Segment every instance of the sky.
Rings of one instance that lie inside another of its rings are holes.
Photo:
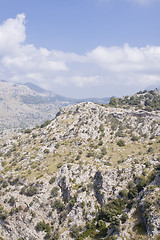
[[[0,79],[20,83],[30,82],[61,95],[74,98],[101,97],[120,96],[133,94],[137,91],[160,86],[160,0],[44,0],[0,0]]]

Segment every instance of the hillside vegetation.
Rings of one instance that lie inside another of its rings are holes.
[[[15,132],[11,137],[4,133],[0,140],[0,169],[1,173],[0,182],[0,240],[59,239],[75,240],[88,239],[117,239],[121,240],[138,239],[153,239],[158,240],[160,236],[160,151],[160,113],[159,109],[146,110],[144,102],[147,94],[155,96],[151,93],[138,93],[134,98],[144,97],[142,105],[130,106],[129,101],[122,104],[123,99],[115,99],[116,106],[111,102],[107,106],[103,106],[88,102],[65,107],[61,109],[52,121],[47,121],[37,127],[19,132]],[[155,93],[158,99],[159,94]]]
[[[122,98],[117,98],[113,97],[111,98],[109,103],[111,106],[118,107],[129,108],[133,107],[137,110],[139,109],[143,109],[143,110],[151,112],[152,111],[160,110],[160,92],[157,88],[157,90],[143,91],[143,92],[141,91],[134,95],[130,96],[126,96]]]

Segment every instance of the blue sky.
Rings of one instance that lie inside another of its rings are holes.
[[[16,82],[31,82],[65,96],[81,98],[84,97],[106,97],[114,95],[118,96],[131,94],[141,89],[144,89],[150,86],[160,86],[160,1],[158,0],[55,0],[0,0],[0,79],[3,79]]]

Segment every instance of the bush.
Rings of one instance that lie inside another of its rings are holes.
[[[51,191],[51,195],[54,197],[57,197],[58,195],[59,187],[53,187]]]
[[[58,163],[57,166],[57,168],[61,168],[63,165],[63,163]]]
[[[45,121],[43,124],[42,123],[40,127],[43,128],[50,124],[51,122],[51,120],[49,120]]]
[[[125,144],[124,140],[120,139],[117,143],[117,145],[121,147],[124,146],[125,146]]]
[[[58,240],[60,236],[59,232],[60,231],[56,230],[53,235],[53,240]]]
[[[131,140],[134,141],[138,141],[139,139],[139,137],[135,135],[132,135]]]
[[[79,236],[80,231],[82,231],[82,227],[80,226],[75,225],[71,228],[70,233],[71,237],[74,238],[78,238]]]
[[[119,193],[119,196],[122,198],[127,198],[128,196],[128,192],[125,188],[123,191],[122,189]]]
[[[23,194],[30,197],[38,193],[38,191],[37,187],[32,185],[33,186],[26,187],[26,186],[21,188],[20,194]]]
[[[107,151],[106,147],[103,147],[101,150],[101,154],[104,155],[108,154],[107,153]]]
[[[45,220],[38,222],[36,226],[36,230],[39,231],[44,231],[48,233],[51,231],[51,228],[49,224],[47,222],[47,224],[43,221]]]
[[[8,182],[7,181],[3,181],[2,186],[4,188],[6,188],[8,186]]]
[[[56,176],[52,177],[49,181],[50,185],[51,184],[55,182],[56,177],[54,177]]]
[[[99,129],[102,133],[104,130],[104,125],[102,124],[100,124]]]
[[[125,223],[127,221],[128,217],[127,213],[123,213],[121,217],[122,224],[123,223]]]
[[[10,197],[9,202],[10,206],[13,206],[15,203],[16,202],[14,197],[12,195],[11,198]]]
[[[96,229],[97,227],[99,230],[105,227],[106,227],[106,222],[102,220],[99,220],[97,223]]]
[[[150,207],[152,204],[151,200],[147,199],[145,199],[145,207],[146,209],[150,208]]]
[[[4,209],[2,205],[0,205],[0,218],[1,220],[5,220],[8,216],[8,212],[5,210]]]
[[[53,205],[52,206],[54,209],[55,207],[60,214],[61,210],[62,212],[64,208],[65,207],[63,203],[60,201],[62,200],[56,199]]]
[[[113,96],[110,100],[109,104],[113,106],[116,106],[117,104],[117,99],[114,97]]]
[[[49,154],[50,150],[49,152],[49,149],[45,149],[44,152],[45,154]]]
[[[27,129],[23,132],[26,133],[31,133],[32,131],[32,129]]]
[[[125,207],[125,201],[120,199],[115,199],[113,200],[109,203],[107,205],[103,205],[99,216],[100,219],[106,220],[110,222],[111,222],[114,216],[120,215]]]
[[[35,186],[30,186],[25,193],[25,195],[30,196],[31,196],[35,195],[38,191],[37,187]]]
[[[145,162],[145,164],[147,168],[151,166],[151,165],[150,161],[146,161],[148,162]]]
[[[88,152],[86,156],[87,157],[89,158],[94,156],[94,153],[92,152]]]
[[[98,144],[100,146],[104,145],[103,144],[103,141],[101,139]]]
[[[117,232],[119,230],[120,222],[119,217],[115,216],[113,216],[111,220],[111,225]]]
[[[128,198],[131,199],[135,198],[138,194],[138,191],[136,187],[134,187],[130,189],[128,193]]]
[[[143,191],[143,189],[147,184],[147,182],[148,184],[147,179],[144,178],[146,177],[142,177],[139,179],[139,183],[137,185],[138,192],[140,192],[142,189]]]

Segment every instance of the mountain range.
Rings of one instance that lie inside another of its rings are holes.
[[[23,84],[19,83],[14,83],[1,80],[0,83],[0,130],[6,129],[21,128],[26,128],[33,127],[40,124],[49,119],[53,119],[58,111],[61,107],[80,102],[84,102],[89,101],[103,104],[108,103],[110,98],[99,98],[77,99],[67,98],[56,94],[50,91],[45,90],[31,83],[27,83]]]

